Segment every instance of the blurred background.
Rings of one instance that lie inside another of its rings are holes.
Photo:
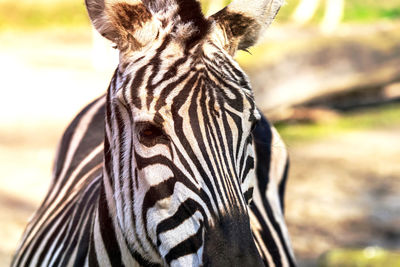
[[[276,21],[257,46],[246,52],[238,52],[237,59],[250,77],[259,107],[275,124],[286,142],[291,158],[291,168],[286,197],[286,217],[296,255],[301,266],[400,266],[400,44],[400,0],[287,0]],[[0,71],[1,75],[0,122],[0,235],[0,266],[8,266],[12,255],[28,219],[42,200],[49,184],[53,159],[58,141],[67,124],[84,105],[105,92],[116,64],[116,52],[91,29],[82,0],[0,0]],[[205,12],[211,13],[218,10],[229,1],[202,1]]]

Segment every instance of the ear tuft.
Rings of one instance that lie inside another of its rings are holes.
[[[123,2],[115,4],[111,8],[111,15],[113,20],[113,24],[122,30],[123,29],[132,33],[136,30],[141,28],[144,24],[152,19],[152,15],[146,8],[143,4],[131,5]]]
[[[147,37],[140,32],[146,27],[146,23],[151,23],[152,15],[146,8],[143,4],[132,5],[122,2],[123,3],[118,3],[111,6],[110,11],[107,11],[108,15],[111,19],[113,27],[116,28],[119,35],[119,39],[115,41],[120,47],[126,45],[135,50],[140,48],[144,46],[149,42],[154,40],[154,33],[152,34],[151,28]]]
[[[155,39],[157,34],[157,28],[153,20],[153,16],[141,1],[132,1],[96,0],[86,0],[86,4],[90,19],[95,28],[99,31],[101,35],[115,43],[120,50],[131,49],[135,50],[144,46]]]
[[[238,50],[236,49],[244,50],[255,44],[262,33],[271,24],[280,8],[284,2],[283,0],[235,0],[228,6],[210,17],[217,22],[213,33],[214,39],[221,43],[224,49],[232,55]]]
[[[225,8],[212,16],[214,20],[216,20],[219,27],[225,34],[225,38],[228,42],[224,42],[224,49],[231,54],[235,53],[237,49],[245,49],[253,45],[255,39],[257,39],[260,26],[253,18],[237,13],[230,12]]]

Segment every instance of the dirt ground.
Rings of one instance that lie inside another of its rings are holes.
[[[379,246],[389,249],[400,250],[400,244],[400,169],[399,159],[400,155],[400,124],[392,128],[348,133],[333,137],[289,147],[292,165],[286,196],[286,217],[294,247],[297,256],[304,266],[312,266],[316,258],[323,253],[336,248],[360,248],[372,246]]]
[[[62,31],[39,33],[0,33],[0,71],[4,74],[1,91],[0,114],[0,205],[0,266],[8,266],[26,222],[40,202],[50,181],[52,162],[58,140],[68,122],[84,104],[105,91],[113,66],[101,69],[93,67],[90,33],[85,29],[80,33],[71,35]],[[400,124],[391,128],[341,134],[332,137],[289,146],[292,164],[286,196],[286,216],[294,248],[302,266],[312,266],[321,254],[331,249],[343,247],[381,246],[394,249],[400,249],[400,163]]]

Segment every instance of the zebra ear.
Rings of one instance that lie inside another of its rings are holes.
[[[234,0],[228,6],[210,17],[217,23],[212,34],[213,39],[221,44],[221,46],[233,56],[238,49],[244,50],[255,44],[262,33],[271,24],[280,8],[283,4],[284,0]]]
[[[152,14],[142,2],[137,0],[85,0],[86,5],[91,22],[100,34],[115,43],[120,50],[129,48],[135,50],[140,48],[155,40],[159,29],[156,22],[153,18]]]

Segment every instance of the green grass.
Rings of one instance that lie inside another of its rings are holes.
[[[69,27],[80,26],[86,26],[90,25],[86,12],[83,0],[81,1],[63,1],[56,4],[50,4],[30,2],[26,3],[22,2],[16,2],[6,1],[0,3],[0,30],[9,29],[33,29],[49,27],[59,27],[65,26]]]
[[[332,251],[326,254],[321,259],[318,265],[320,267],[334,267],[338,266],[347,267],[370,267],[393,266],[400,266],[400,253],[396,252],[386,251],[382,249],[378,248],[368,248],[363,250],[347,249],[340,249]]]
[[[338,134],[352,131],[378,129],[387,127],[400,126],[400,104],[394,104],[383,107],[370,109],[369,110],[346,113],[331,121],[316,123],[305,123],[293,124],[279,123],[275,125],[285,141],[290,145],[291,145],[301,142],[305,142],[323,138]]]
[[[378,1],[374,0],[352,0],[346,2],[347,6],[344,16],[344,21],[363,21],[368,22],[380,19],[395,19],[400,18],[400,0],[382,0]]]
[[[371,22],[379,20],[387,20],[400,19],[400,0],[379,0],[381,1],[373,0],[345,0],[345,9],[343,21],[348,22]],[[277,21],[284,22],[289,21],[290,17],[298,4],[300,0],[287,0],[287,4],[282,8],[277,17]],[[321,21],[323,15],[324,9],[324,5],[320,4],[318,8],[317,12],[312,20],[315,23]],[[321,0],[321,4],[325,2]]]

